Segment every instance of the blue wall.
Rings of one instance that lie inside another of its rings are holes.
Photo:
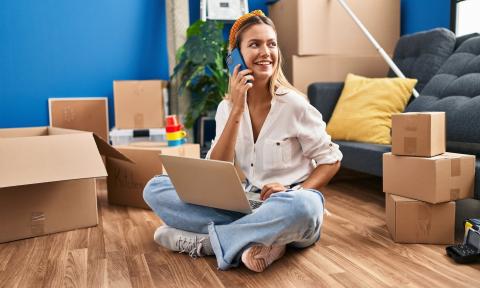
[[[168,79],[165,9],[165,0],[85,0],[81,1],[35,0],[0,0],[0,128],[48,125],[48,115],[47,98],[52,97],[68,97],[109,96],[110,124],[113,125],[112,81],[134,79]],[[409,33],[440,26],[449,27],[450,0],[402,0],[402,34]],[[199,0],[190,0],[190,21],[199,19]],[[249,0],[250,10],[261,9],[266,12],[267,8],[264,0]],[[224,28],[227,35],[230,26]]]
[[[166,41],[165,0],[95,0],[69,1],[47,0],[40,1],[30,0],[1,0],[0,5],[0,127],[16,127],[48,125],[48,97],[109,96],[110,123],[113,123],[112,81],[116,79],[168,79],[168,70]]]
[[[444,27],[449,29],[450,25],[450,0],[401,0],[401,34],[409,34],[438,27]]]

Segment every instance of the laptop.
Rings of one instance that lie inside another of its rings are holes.
[[[164,155],[160,155],[161,160],[173,184],[180,199],[187,203],[199,205],[250,214],[262,204],[259,193],[246,192],[241,182],[233,163],[222,161],[191,158],[176,156]]]

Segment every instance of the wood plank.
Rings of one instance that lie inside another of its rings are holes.
[[[132,282],[132,287],[155,287],[147,264],[143,254],[139,254],[137,255],[130,255],[126,256],[126,261],[129,273],[131,284]]]
[[[144,255],[147,265],[149,269],[152,281],[155,285],[167,288],[172,288],[176,287],[175,284],[175,280],[172,272],[164,256],[164,252],[160,251],[156,251],[154,252],[150,252]]]
[[[51,243],[51,248],[48,257],[47,267],[47,271],[43,283],[43,287],[64,287],[64,278],[66,271],[66,267],[68,251],[68,246],[70,239],[71,233],[65,232],[67,233],[60,233],[49,235],[49,243]]]
[[[138,234],[139,232],[139,228],[134,223],[131,219],[127,219],[121,222],[122,227],[121,228],[124,234],[123,237],[125,241],[125,254],[128,255],[135,255],[143,253],[143,247],[142,243]]]
[[[8,266],[8,264],[18,248],[17,247],[16,242],[12,242],[14,243],[9,243],[1,245],[0,248],[0,273],[4,271],[5,271]]]
[[[185,254],[181,254],[167,250],[163,248],[160,248],[169,267],[176,287],[225,287],[210,269],[205,269],[202,258],[196,259],[192,258]]]
[[[99,287],[108,287],[107,258],[101,259],[89,258],[87,265],[87,287],[92,288]]]
[[[303,251],[292,249],[281,259],[277,260],[279,272],[280,274],[287,273],[282,278],[286,276],[289,286],[294,287],[341,287],[342,285],[332,277],[329,272],[334,271],[344,271],[339,266],[331,265],[332,262],[328,260],[324,262],[325,258],[320,258],[316,259],[316,263],[312,263],[307,257],[302,256],[302,254],[309,253],[311,249],[303,249]],[[326,262],[327,270],[320,266]]]
[[[68,233],[70,233],[70,235],[68,247],[69,250],[83,249],[88,247],[89,231],[91,230],[88,228],[84,228],[82,229],[78,229],[67,232]]]
[[[86,248],[84,249],[77,249],[69,251],[67,256],[65,278],[64,283],[65,287],[87,287],[87,270],[88,252]]]
[[[15,245],[17,249],[16,250],[16,254],[10,260],[0,279],[0,287],[16,287],[23,277],[28,273],[26,268],[29,267],[24,263],[28,263],[32,260],[31,256],[34,249],[34,239],[26,239],[1,245]]]
[[[88,251],[88,258],[89,260],[100,259],[106,259],[105,243],[104,241],[103,226],[98,225],[100,226],[89,228],[88,237],[88,245],[87,243]]]
[[[18,283],[18,287],[41,287],[46,273],[48,262],[48,255],[51,247],[48,244],[48,239],[47,235],[42,237],[38,237],[34,239],[34,246],[30,256],[29,267],[25,266],[21,268],[23,277],[21,277],[21,281]]]
[[[361,265],[357,265],[351,258],[349,254],[338,253],[332,250],[327,247],[321,247],[323,248],[318,248],[320,253],[326,258],[335,263],[341,267],[350,274],[354,281],[360,283],[366,287],[385,287],[387,286],[384,281],[383,281],[371,273]],[[335,273],[331,275],[337,275]]]
[[[124,236],[123,225],[121,220],[116,220],[114,221],[104,221],[103,226],[103,232],[105,245],[105,249],[106,253],[113,252],[126,251],[126,240]]]
[[[129,274],[128,268],[125,257],[123,251],[116,251],[114,252],[107,252],[107,264],[108,286],[111,287],[117,287],[121,288],[126,287],[132,287]]]
[[[187,255],[173,252],[161,247],[153,241],[153,232],[163,223],[152,211],[108,204],[105,184],[99,183],[98,196],[99,226],[0,244],[0,287],[205,287],[390,287],[480,287],[480,264],[458,265],[445,255],[445,245],[399,244],[393,242],[385,225],[384,194],[381,190],[381,179],[368,176],[350,177],[343,179],[337,179],[322,190],[332,216],[325,216],[320,241],[307,249],[287,249],[287,254],[262,273],[252,272],[242,265],[227,271],[218,271],[216,259],[212,257],[193,259]]]

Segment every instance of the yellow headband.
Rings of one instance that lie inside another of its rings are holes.
[[[260,10],[255,10],[251,12],[243,15],[236,20],[233,25],[230,31],[229,40],[229,44],[230,50],[234,48],[235,47],[236,35],[238,31],[238,28],[248,19],[254,16],[265,16],[265,14]]]

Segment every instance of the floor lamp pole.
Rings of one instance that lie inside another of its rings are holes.
[[[375,48],[399,78],[406,78],[405,76],[389,56],[373,37],[362,23],[353,12],[345,2],[344,0],[337,0],[341,5],[347,12],[362,31]],[[412,90],[414,97],[418,97],[419,93],[414,89]]]

